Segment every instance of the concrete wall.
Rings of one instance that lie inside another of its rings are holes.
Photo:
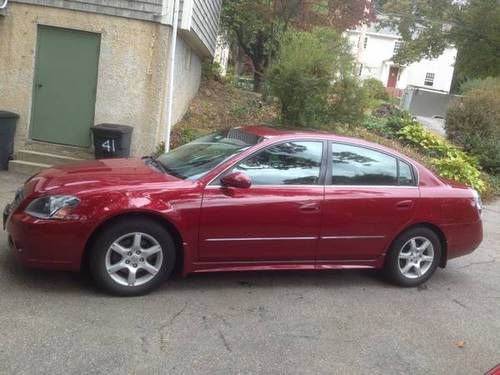
[[[201,79],[201,69],[202,63],[201,59],[185,41],[180,37],[178,37],[177,42],[175,62],[175,66],[173,114],[173,121],[175,123],[181,120],[188,107],[190,100],[195,96],[198,91]]]
[[[5,17],[0,17],[0,109],[12,111],[21,114],[15,140],[15,150],[30,148],[31,143],[29,134],[36,46],[37,25],[39,24],[87,31],[101,34],[101,41],[95,111],[95,123],[107,122],[134,125],[132,154],[138,156],[150,153],[161,140],[166,119],[166,99],[168,91],[168,59],[171,27],[162,24],[56,8],[17,3],[10,3]],[[174,106],[174,119],[180,119],[199,86],[201,71],[201,59],[180,39],[177,50],[176,91]],[[190,64],[183,63],[190,56]]]

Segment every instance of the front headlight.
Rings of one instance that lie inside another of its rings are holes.
[[[71,209],[79,204],[80,200],[73,196],[48,196],[35,199],[28,206],[25,211],[27,213],[32,216],[42,219],[64,219]]]

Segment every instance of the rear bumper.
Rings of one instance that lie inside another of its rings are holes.
[[[477,222],[466,224],[452,224],[443,226],[443,230],[448,242],[447,245],[447,258],[451,259],[466,255],[474,251],[481,243],[483,239],[483,231],[482,220],[475,221]]]
[[[22,212],[18,212],[11,214],[6,224],[8,235],[9,246],[16,256],[24,265],[37,268],[60,270],[67,270],[76,271],[80,269],[82,256],[87,238],[86,226],[79,222],[75,221],[42,220],[34,218]]]

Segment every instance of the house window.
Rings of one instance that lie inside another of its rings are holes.
[[[366,49],[367,48],[368,38],[369,37],[365,37],[363,47],[363,49]]]
[[[396,55],[399,51],[402,45],[402,41],[395,41],[393,52],[394,55]]]
[[[425,79],[424,81],[424,85],[427,86],[433,86],[435,75],[434,73],[426,73]]]

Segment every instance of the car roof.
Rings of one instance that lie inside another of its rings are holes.
[[[316,138],[330,140],[340,142],[349,143],[376,149],[380,151],[388,153],[410,162],[421,167],[420,163],[396,150],[377,143],[371,142],[358,138],[342,136],[329,132],[314,130],[290,130],[270,128],[270,127],[263,125],[250,125],[248,126],[239,127],[242,131],[247,132],[266,139],[269,139],[281,137],[285,138],[289,137],[298,138],[302,137],[309,138]]]

